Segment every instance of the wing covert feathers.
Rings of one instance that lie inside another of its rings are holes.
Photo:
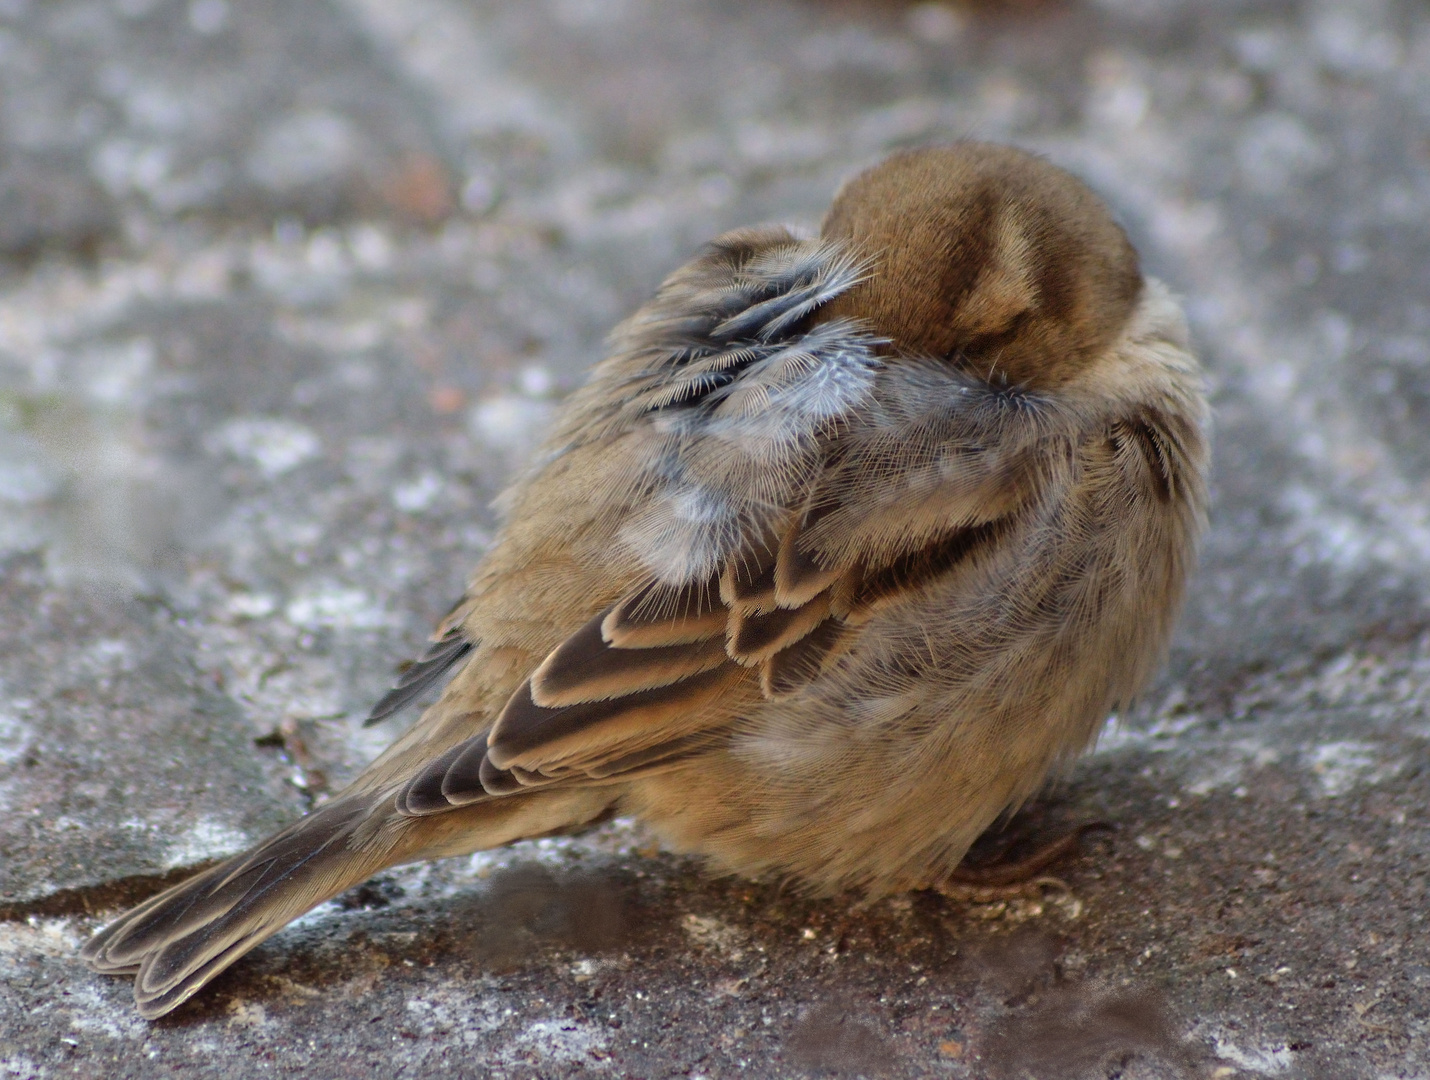
[[[775,584],[782,553],[762,549],[726,566],[719,579],[675,588],[650,581],[593,618],[549,653],[505,704],[490,730],[458,744],[424,765],[396,796],[395,809],[406,816],[424,816],[557,783],[590,783],[619,779],[666,766],[730,737],[740,718],[728,698],[748,685],[748,704],[792,694],[818,677],[851,641],[851,626],[878,604],[933,583],[997,534],[992,525],[939,536],[927,547],[880,566],[857,565],[838,572],[817,571],[795,577],[796,588],[786,591]],[[827,579],[829,585],[802,601],[809,582]],[[783,544],[796,544],[800,531],[788,529]]]

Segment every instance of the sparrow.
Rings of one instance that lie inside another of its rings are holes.
[[[1141,274],[1137,253],[1106,207],[1081,181],[1039,157],[1006,146],[969,142],[898,153],[844,184],[814,237],[778,225],[734,230],[717,238],[611,334],[607,355],[571,397],[534,465],[498,500],[506,523],[427,649],[371,714],[380,721],[442,686],[438,700],[346,789],[272,838],[144,902],[92,937],[81,953],[96,972],[132,974],[140,1014],[163,1016],[292,919],[385,868],[583,830],[616,814],[639,817],[672,849],[701,854],[715,871],[791,879],[812,894],[861,893],[871,898],[950,882],[972,841],[1092,743],[1109,713],[1130,701],[1163,657],[1207,515],[1208,405],[1180,307],[1162,284]]]

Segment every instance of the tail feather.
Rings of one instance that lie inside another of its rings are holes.
[[[612,789],[596,787],[541,792],[479,802],[430,817],[409,817],[396,811],[393,792],[360,791],[337,798],[261,844],[142,903],[96,934],[80,952],[91,968],[102,973],[135,975],[134,996],[141,1015],[158,1018],[179,1006],[239,958],[305,912],[386,867],[415,860],[457,855],[590,825],[609,813],[615,797]]]
[[[185,1001],[226,968],[293,919],[395,861],[402,861],[391,845],[366,842],[357,850],[348,843],[357,827],[369,817],[374,806],[370,798],[339,800],[322,808],[257,847],[153,897],[95,935],[80,954],[96,972],[137,975],[133,994],[142,1016],[160,1017]]]

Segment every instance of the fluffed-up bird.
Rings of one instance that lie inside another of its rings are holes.
[[[854,889],[872,897],[947,882],[977,836],[1093,741],[1107,715],[1137,693],[1163,655],[1205,521],[1208,409],[1181,312],[1164,286],[1141,275],[1137,254],[1102,202],[1081,181],[1038,157],[1007,147],[970,142],[897,154],[846,183],[814,238],[773,226],[721,235],[618,328],[531,470],[503,497],[504,527],[431,647],[373,713],[383,719],[448,679],[438,701],[347,789],[273,838],[146,901],[95,935],[82,952],[95,971],[134,974],[137,1007],[148,1018],[168,1013],[287,922],[386,867],[580,830],[617,813],[641,818],[673,849],[701,854],[719,871],[788,877],[816,894]]]

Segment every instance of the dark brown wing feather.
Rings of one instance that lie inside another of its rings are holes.
[[[705,638],[672,644],[614,645],[604,635],[604,624],[614,608],[594,618],[551,653],[529,678],[531,702],[547,710],[624,697],[677,684],[718,667],[728,661],[719,629]],[[685,636],[674,630],[670,636]]]
[[[468,656],[475,646],[464,634],[462,627],[458,625],[448,630],[405,670],[395,685],[374,705],[363,726],[372,726],[398,713],[414,702],[425,692],[439,683],[453,667]]]

